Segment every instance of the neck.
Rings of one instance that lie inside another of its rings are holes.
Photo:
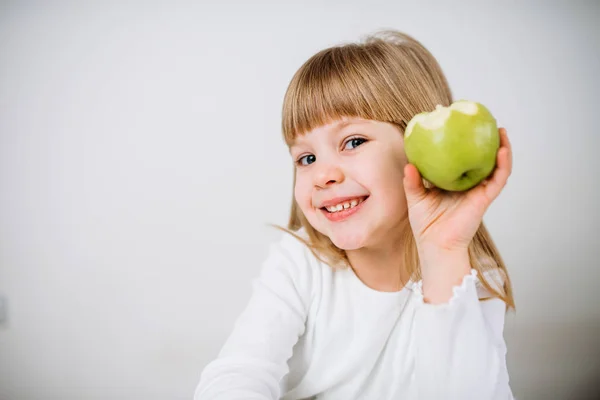
[[[386,292],[395,292],[401,290],[406,284],[410,277],[402,261],[403,254],[401,229],[398,229],[396,235],[387,235],[385,240],[381,240],[374,246],[365,247],[355,250],[347,251],[347,255],[352,268],[359,279],[367,286],[377,291]]]

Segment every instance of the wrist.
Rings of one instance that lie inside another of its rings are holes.
[[[438,304],[448,302],[453,294],[453,288],[461,284],[465,276],[469,274],[472,268],[470,262],[469,255],[467,250],[455,251],[436,250],[425,252],[419,252],[419,257],[423,282],[422,286],[424,301],[433,304]]]
[[[459,268],[456,266],[465,263],[469,264],[469,253],[468,248],[453,248],[451,249],[438,246],[418,246],[417,250],[421,267],[423,271],[431,270],[435,270],[439,268]]]

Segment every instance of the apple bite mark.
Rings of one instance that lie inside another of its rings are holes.
[[[405,134],[406,139],[412,132],[416,124],[420,124],[423,128],[431,130],[436,130],[442,128],[450,116],[452,111],[449,108],[437,105],[435,110],[430,113],[423,113],[416,116],[407,127]]]
[[[477,104],[473,102],[469,101],[458,101],[452,104],[451,104],[449,108],[457,111],[467,115],[473,115],[477,114],[478,110]]]
[[[417,123],[423,127],[432,130],[442,128],[450,116],[452,111],[456,111],[466,115],[475,116],[478,111],[477,103],[462,100],[453,103],[448,107],[437,105],[435,110],[429,113],[421,113],[415,116],[409,123],[405,131],[405,138],[407,138],[412,132]]]

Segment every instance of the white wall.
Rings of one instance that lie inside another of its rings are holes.
[[[380,28],[398,28],[419,38],[439,59],[457,98],[471,98],[486,104],[508,130],[514,147],[515,165],[509,184],[485,219],[509,266],[514,283],[518,311],[507,317],[508,358],[514,392],[523,399],[564,398],[600,374],[600,278],[598,230],[600,199],[597,174],[600,43],[598,2],[541,2],[453,3],[347,1],[327,4],[245,2],[200,5],[148,2],[125,7],[98,1],[96,5],[11,3],[0,4],[0,295],[8,300],[8,321],[0,327],[0,399],[190,399],[203,366],[215,356],[250,294],[250,280],[257,274],[269,242],[280,235],[268,223],[286,224],[291,194],[291,166],[279,129],[281,100],[291,76],[304,60],[324,47],[357,39]]]

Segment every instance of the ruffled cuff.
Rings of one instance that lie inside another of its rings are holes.
[[[452,290],[453,295],[448,302],[439,304],[430,304],[424,302],[423,290],[422,288],[423,284],[422,280],[412,283],[412,290],[416,299],[420,306],[443,308],[450,308],[455,307],[456,303],[457,303],[464,299],[469,298],[474,296],[477,300],[477,292],[476,285],[478,281],[478,274],[475,269],[471,269],[470,273],[464,276],[461,284],[453,287]]]
[[[431,304],[423,302],[422,284],[418,282],[413,285],[413,296],[418,300],[413,315],[413,331],[415,347],[415,377],[420,399],[485,399],[500,398],[499,377],[502,359],[501,349],[496,345],[494,332],[489,330],[488,319],[481,306],[478,294],[479,281],[477,272],[473,269],[452,290],[453,296],[444,304]]]

